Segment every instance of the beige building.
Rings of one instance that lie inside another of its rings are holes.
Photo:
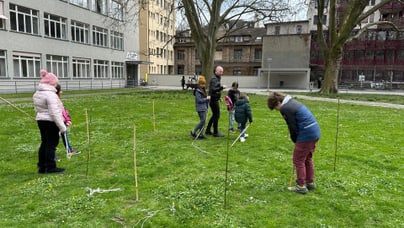
[[[174,71],[174,50],[173,48],[175,32],[175,11],[174,0],[152,0],[150,1],[139,1],[141,8],[139,19],[139,26],[140,34],[139,32],[140,50],[140,59],[143,63],[140,68],[141,78],[145,79],[147,74],[172,74]]]

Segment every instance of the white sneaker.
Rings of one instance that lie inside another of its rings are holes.
[[[247,138],[249,135],[248,134],[244,134],[244,138]]]
[[[240,142],[245,142],[246,141],[245,137],[240,137]]]

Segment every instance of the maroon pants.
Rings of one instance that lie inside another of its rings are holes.
[[[318,140],[318,139],[313,141],[307,142],[299,142],[295,143],[294,151],[293,156],[293,163],[296,168],[297,179],[297,183],[300,187],[301,186],[305,185],[306,183],[310,183],[314,181],[314,166],[312,158],[313,152],[314,154],[316,144]]]

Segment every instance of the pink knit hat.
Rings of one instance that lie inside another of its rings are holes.
[[[58,83],[58,79],[53,73],[49,73],[45,70],[43,68],[40,72],[41,76],[42,74],[42,80],[41,78],[40,83],[48,84],[51,85],[56,86]]]

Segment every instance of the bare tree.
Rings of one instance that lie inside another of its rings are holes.
[[[291,15],[290,7],[286,1],[278,0],[279,1],[257,0],[213,0],[209,1],[203,0],[179,0],[178,7],[179,11],[184,14],[194,42],[198,51],[200,60],[202,67],[202,73],[208,80],[211,78],[214,66],[214,58],[218,41],[224,38],[228,33],[233,32],[236,27],[238,21],[247,19],[251,22],[260,22],[281,21],[289,15]],[[242,29],[240,26],[236,28]]]
[[[338,92],[338,74],[343,54],[344,45],[353,39],[357,38],[364,31],[370,26],[381,23],[388,24],[394,27],[394,25],[389,22],[378,22],[369,24],[361,29],[354,36],[352,32],[358,24],[383,6],[391,2],[393,0],[382,0],[376,5],[367,8],[369,5],[370,0],[351,0],[347,1],[331,0],[315,0],[318,1],[317,12],[318,17],[317,26],[317,37],[324,59],[324,66],[325,70],[324,81],[320,93],[329,94]],[[328,10],[328,28],[325,26],[327,22],[323,20],[326,10]],[[337,11],[337,7],[344,7],[343,11]],[[325,38],[327,35],[328,39]]]

